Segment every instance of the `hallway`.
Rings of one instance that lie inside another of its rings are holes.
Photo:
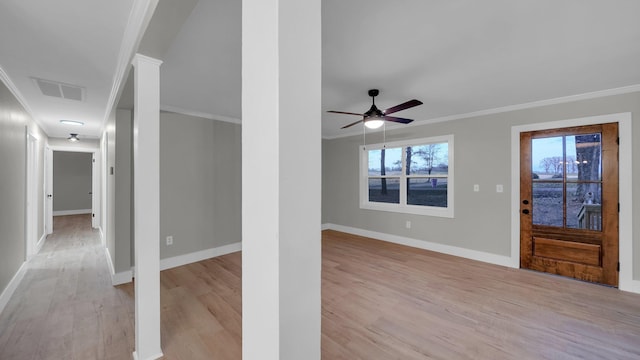
[[[47,239],[42,249],[28,264],[24,278],[0,316],[0,360],[76,359],[81,360],[131,360],[135,344],[133,283],[112,287],[104,250],[101,245],[99,232],[91,229],[91,219],[89,214],[54,217],[54,231]],[[240,252],[161,272],[163,360],[217,359],[241,359],[241,352],[241,273]]]
[[[91,229],[91,216],[87,214],[54,217],[54,232],[49,236],[40,252],[28,263],[24,278],[0,317],[0,360],[27,359],[129,359],[134,348],[133,299],[124,290],[112,286],[104,251],[101,246],[99,232]]]

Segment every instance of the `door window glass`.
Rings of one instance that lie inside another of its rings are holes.
[[[534,225],[541,225],[601,231],[601,209],[602,197],[601,193],[602,165],[601,133],[547,137],[532,139],[531,167],[532,173],[532,219]]]

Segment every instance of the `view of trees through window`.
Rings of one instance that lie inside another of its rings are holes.
[[[601,194],[601,133],[592,134],[536,138],[532,140],[532,157],[533,223],[539,225],[575,228],[585,228],[593,230],[601,230],[601,224],[600,205],[602,201]]]
[[[368,192],[370,202],[374,202],[441,207],[447,207],[448,163],[448,143],[434,143],[421,145],[368,150]]]

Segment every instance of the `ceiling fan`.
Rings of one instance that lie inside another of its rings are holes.
[[[373,129],[381,127],[385,120],[405,124],[412,122],[414,120],[404,118],[388,116],[390,114],[423,104],[421,101],[413,99],[398,105],[394,106],[382,111],[377,108],[375,104],[375,98],[379,93],[379,89],[372,89],[368,91],[368,95],[372,97],[372,106],[368,111],[362,114],[339,111],[327,111],[330,113],[345,114],[352,115],[363,116],[363,119],[344,126],[341,129],[347,128],[362,122],[369,128]]]

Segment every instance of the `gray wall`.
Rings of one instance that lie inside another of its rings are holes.
[[[132,165],[132,112],[128,110],[117,109],[111,115],[108,121],[106,134],[107,146],[107,164],[106,168],[107,194],[107,228],[106,241],[114,268],[116,273],[130,270],[132,265],[132,245],[133,241],[132,232]],[[110,172],[113,167],[113,173]]]
[[[366,210],[359,209],[358,148],[362,143],[362,135],[323,141],[323,198],[322,223],[330,223],[423,240],[506,256],[510,256],[510,242],[511,126],[625,112],[632,112],[633,122],[633,139],[640,139],[640,92],[632,93],[464,119],[427,125],[407,127],[387,132],[387,141],[453,134],[455,145],[455,218],[451,219]],[[634,263],[634,279],[640,279],[640,227],[636,226],[633,235]],[[633,197],[634,224],[640,224],[640,190],[620,195]],[[633,175],[637,182],[640,177],[640,149],[638,143],[633,143]],[[382,143],[381,135],[377,133],[367,137],[367,143]],[[495,184],[504,184],[504,193],[495,193]],[[480,193],[473,193],[473,184],[480,184]],[[405,229],[405,220],[412,221],[412,229]]]
[[[132,227],[133,222],[132,215],[133,194],[132,189],[132,115],[131,111],[118,109],[116,113],[116,126],[115,169],[114,173],[115,189],[114,207],[115,207],[114,221],[115,223],[116,261],[114,265],[116,272],[124,271],[130,269],[133,264],[133,253],[132,248],[133,244]]]
[[[44,202],[44,192],[42,184],[44,183],[44,146],[47,141],[47,137],[4,84],[0,81],[0,247],[0,293],[5,289],[25,259],[25,237],[26,169],[26,130],[38,138],[38,205],[37,214],[43,214]],[[38,239],[44,234],[44,216],[38,216]]]
[[[59,151],[53,151],[53,212],[60,211],[92,209],[92,196],[90,193],[92,190],[92,154],[90,153]]]
[[[240,125],[161,111],[160,120],[160,186],[161,258],[167,258],[222,246],[241,241],[241,134]],[[132,110],[118,109],[110,119],[107,128],[107,230],[107,244],[116,273],[129,270],[133,264],[134,237],[133,202]],[[167,246],[164,238],[169,235],[174,235],[174,245]],[[114,166],[114,175],[109,175],[110,166]]]
[[[116,111],[112,111],[109,117],[104,135],[106,142],[106,163],[104,167],[106,173],[103,178],[106,179],[106,192],[105,196],[106,206],[106,213],[104,217],[107,223],[102,225],[105,232],[106,242],[106,246],[109,251],[109,254],[116,273],[131,269],[119,268],[116,261],[115,223],[114,219],[115,213],[115,176],[111,172],[112,167],[115,171],[116,135]]]
[[[100,148],[100,141],[97,139],[88,139],[81,137],[81,141],[73,143],[68,141],[67,138],[54,138],[50,137],[48,140],[49,147],[56,147],[63,148],[67,149],[72,148],[76,151],[97,152]]]
[[[172,113],[162,112],[160,116],[160,187],[161,259],[225,245],[241,241],[241,129],[239,125],[207,119]],[[174,245],[167,246],[165,240],[166,235],[174,235]],[[258,175],[255,182],[259,182]]]

